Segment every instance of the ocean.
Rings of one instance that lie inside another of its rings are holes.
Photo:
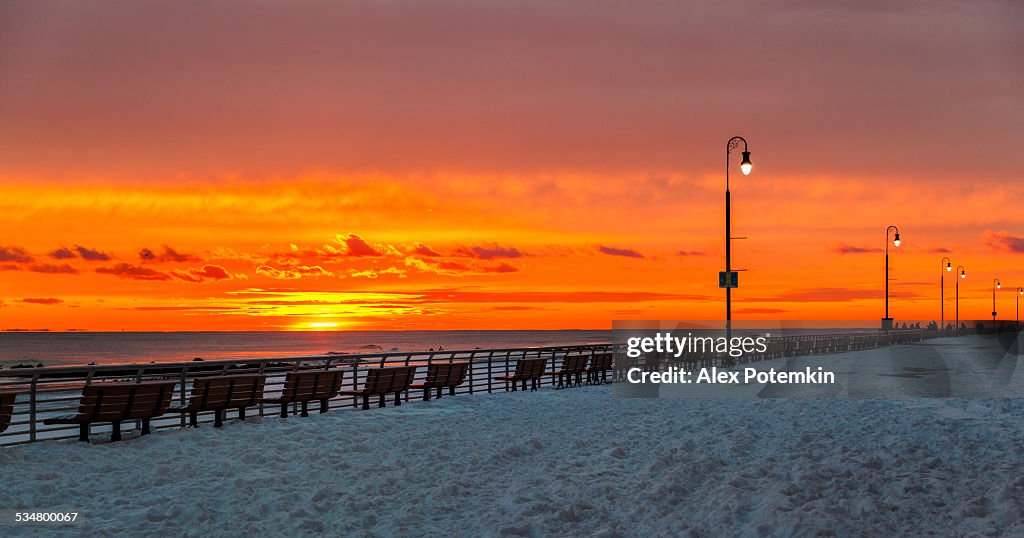
[[[180,362],[201,358],[205,360],[279,357],[349,353],[373,353],[392,351],[460,350],[585,344],[611,342],[612,331],[592,330],[542,330],[496,331],[395,331],[221,332],[0,332],[0,367],[9,368],[19,364],[51,366],[63,365],[137,363],[142,362]]]

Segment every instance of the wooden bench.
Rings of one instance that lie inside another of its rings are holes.
[[[591,356],[591,366],[585,370],[588,378],[588,383],[597,384],[607,383],[607,373],[612,370],[613,357],[613,353],[596,353]]]
[[[557,389],[572,387],[575,383],[576,387],[582,384],[582,377],[586,369],[588,361],[590,357],[586,355],[572,355],[563,357],[562,369],[548,373],[548,375],[552,375],[557,377]]]
[[[239,420],[244,420],[246,408],[258,405],[261,399],[266,376],[258,375],[231,375],[193,379],[189,400],[186,406],[170,407],[169,412],[188,414],[191,427],[198,427],[198,413],[203,412],[214,412],[215,416],[214,427],[222,427],[225,411],[237,408]]]
[[[320,413],[326,413],[329,400],[338,395],[343,379],[343,370],[301,370],[287,372],[284,387],[280,396],[276,398],[261,399],[261,403],[277,404],[281,405],[280,417],[287,418],[287,405],[295,403],[301,404],[301,417],[308,417],[308,402],[313,401],[320,401]]]
[[[512,391],[516,391],[516,383],[522,381],[522,390],[525,391],[527,381],[531,382],[531,391],[536,391],[546,368],[547,358],[533,358],[531,359],[521,359],[517,361],[515,371],[513,375],[495,377],[496,380],[502,380],[506,382],[506,391],[508,391],[510,386]]]
[[[112,442],[121,440],[121,422],[132,420],[142,420],[142,435],[150,434],[150,420],[167,413],[177,381],[152,381],[138,383],[98,383],[86,385],[83,390],[77,413],[45,419],[43,424],[78,424],[80,428],[79,441],[89,442],[90,425],[98,423],[112,423]]]
[[[420,384],[412,384],[411,388],[423,390],[423,400],[429,402],[432,390],[436,388],[436,397],[440,399],[442,396],[442,388],[448,387],[450,396],[454,396],[456,387],[464,383],[470,366],[468,360],[463,362],[441,363],[433,363],[429,365],[425,382]]]
[[[386,407],[385,399],[388,394],[395,394],[395,406],[401,406],[401,393],[409,390],[415,375],[416,367],[412,366],[375,368],[367,370],[366,378],[362,390],[342,391],[342,394],[349,395],[362,399],[362,409],[369,410],[369,396],[379,395],[379,407]]]
[[[0,392],[0,433],[6,430],[9,426],[12,420],[14,403],[17,395],[15,392]]]

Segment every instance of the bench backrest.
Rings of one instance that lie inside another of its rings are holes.
[[[343,376],[343,370],[315,370],[311,371],[295,371],[287,373],[284,388],[281,396],[282,400],[295,402],[330,399],[337,395],[341,387]]]
[[[593,355],[591,361],[591,368],[596,371],[611,370],[612,366],[613,354],[609,353],[599,353]]]
[[[189,400],[189,409],[197,411],[214,411],[224,409],[232,409],[257,405],[262,395],[265,379],[263,375],[234,375],[232,376],[222,376],[198,378],[193,381],[192,389]]]
[[[563,358],[563,365],[562,369],[565,373],[570,374],[581,373],[585,370],[590,357],[586,355],[571,355]]]
[[[521,359],[516,363],[515,377],[522,379],[538,379],[543,376],[547,361],[547,358],[532,358],[530,359]]]
[[[415,376],[416,366],[398,367],[374,368],[367,371],[367,375],[364,386],[364,390],[370,394],[384,394],[407,391]]]
[[[5,431],[9,425],[12,419],[14,402],[16,397],[16,393],[10,392],[0,392],[0,432]]]
[[[429,365],[426,381],[426,385],[433,387],[456,387],[460,385],[464,382],[469,369],[470,363],[465,362],[441,363],[434,363]]]
[[[77,414],[79,418],[92,422],[109,422],[156,417],[165,413],[170,405],[177,381],[156,381],[137,383],[95,383],[84,387]]]

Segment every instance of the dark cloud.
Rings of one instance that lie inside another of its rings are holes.
[[[644,258],[644,255],[635,250],[627,248],[618,248],[601,245],[597,247],[597,250],[602,253],[613,256],[629,257],[634,258]]]
[[[457,262],[447,261],[441,261],[435,266],[439,269],[447,271],[468,271],[469,267],[463,264]]]
[[[703,256],[706,254],[702,251],[691,251],[681,250],[676,253],[680,256]]]
[[[1015,235],[1002,231],[998,232],[992,231],[985,231],[983,235],[984,241],[990,246],[998,250],[1014,253],[1024,253],[1024,237]]]
[[[18,265],[14,264],[2,264],[4,265],[0,265],[0,270],[5,271],[14,271],[19,270],[22,268]]]
[[[346,246],[346,255],[355,257],[382,256],[382,252],[372,246],[360,237],[354,234],[350,234],[345,237],[339,237],[339,241]]]
[[[874,253],[883,252],[884,249],[876,247],[870,247],[854,246],[843,244],[832,249],[839,254],[853,254]]]
[[[82,259],[89,261],[108,261],[111,259],[110,255],[101,251],[84,247],[79,245],[75,247],[75,250]]]
[[[59,264],[61,265],[51,264],[42,264],[30,266],[29,271],[40,273],[55,274],[79,274],[78,270],[68,264]]]
[[[171,279],[171,276],[165,273],[151,269],[132,265],[127,263],[120,263],[111,267],[101,267],[95,270],[97,273],[114,275],[122,278],[129,279],[153,281],[163,281]]]
[[[949,254],[953,252],[949,249],[944,247],[936,247],[929,250],[928,251],[929,253],[936,254]]]
[[[412,253],[428,257],[438,257],[442,255],[433,249],[429,246],[421,243],[417,243],[412,251]]]
[[[489,260],[499,258],[518,258],[523,256],[523,253],[514,247],[503,247],[496,244],[488,246],[459,247],[456,251],[456,256],[470,257],[485,260]]]
[[[20,247],[4,247],[0,246],[0,262],[28,263],[33,261],[33,257],[26,252],[26,250]]]
[[[48,254],[52,258],[60,260],[67,259],[76,258],[77,256],[70,248],[62,247],[53,251]]]
[[[56,305],[65,302],[61,299],[55,298],[25,298],[20,301],[23,303],[31,304],[50,305]]]
[[[162,252],[158,253],[148,248],[144,248],[139,251],[139,258],[144,261],[151,262],[158,262],[162,263],[169,262],[181,263],[183,262],[198,261],[198,257],[188,254],[179,253],[174,249],[167,245],[162,245]]]
[[[520,270],[513,266],[506,263],[500,263],[498,266],[489,267],[483,268],[484,272],[495,273],[510,273],[517,272]]]

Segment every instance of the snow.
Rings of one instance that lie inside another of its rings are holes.
[[[630,399],[613,397],[611,387],[468,395],[368,411],[338,411],[307,417],[267,417],[231,422],[225,427],[162,431],[122,442],[87,445],[67,440],[0,449],[0,508],[81,511],[75,533],[204,536],[211,535],[366,536],[447,535],[477,536],[818,535],[1024,535],[1024,404],[1020,399],[694,398]],[[887,349],[827,358],[881,360]],[[943,358],[952,369],[965,369],[970,356]],[[5,535],[58,527],[0,527]],[[932,348],[907,346],[900,357],[933,352]]]

